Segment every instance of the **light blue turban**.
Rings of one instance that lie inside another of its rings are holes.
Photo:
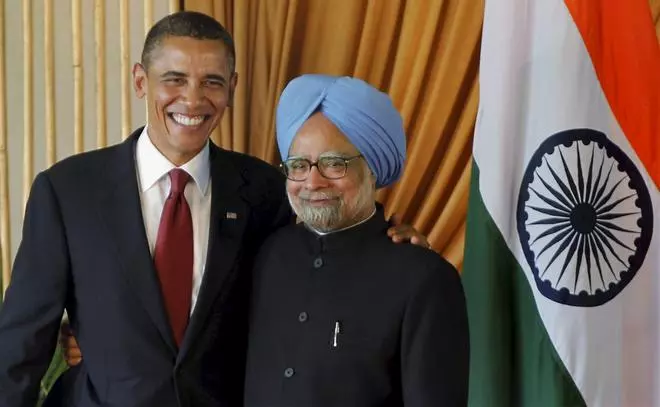
[[[289,149],[295,136],[306,120],[318,110],[342,132],[364,157],[376,179],[377,188],[389,185],[397,180],[402,172],[406,154],[406,140],[401,117],[388,95],[380,91],[363,81],[356,78],[309,74],[294,78],[285,88],[279,100],[276,117],[276,131],[279,150],[283,161],[288,158]]]

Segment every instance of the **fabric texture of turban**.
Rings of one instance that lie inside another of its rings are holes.
[[[375,175],[377,188],[389,185],[397,180],[401,176],[406,155],[406,140],[401,117],[388,95],[361,80],[349,77],[341,77],[313,74],[307,74],[293,79],[285,88],[279,100],[276,116],[276,128],[278,147],[283,161],[288,158],[289,149],[296,134],[308,118],[316,112],[320,112],[342,132],[364,157],[371,170]]]

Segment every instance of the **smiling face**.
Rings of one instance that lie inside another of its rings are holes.
[[[175,165],[180,166],[194,157],[205,145],[211,133],[219,123],[226,108],[230,103],[236,85],[237,75],[230,71],[229,54],[225,44],[219,40],[200,40],[189,37],[171,36],[163,39],[151,57],[147,72],[141,64],[136,64],[133,69],[134,85],[138,98],[146,97],[148,108],[148,135],[158,150]]]
[[[328,232],[348,227],[367,218],[375,208],[375,180],[363,158],[350,161],[345,176],[338,179],[328,179],[322,176],[316,167],[311,168],[306,180],[302,181],[287,180],[287,192],[290,203],[294,211],[303,222],[314,229],[323,232]],[[336,126],[321,113],[316,113],[308,119],[298,132],[289,150],[289,158],[303,158],[315,162],[322,157],[338,157],[347,158],[354,157],[360,153]]]

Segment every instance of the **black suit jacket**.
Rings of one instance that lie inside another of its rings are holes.
[[[280,226],[291,221],[291,213],[285,197],[283,176],[267,163],[248,156],[223,150],[210,143],[212,189],[211,220],[206,269],[197,303],[180,349],[176,347],[169,325],[148,245],[142,217],[135,163],[135,146],[142,129],[138,129],[128,140],[119,145],[70,157],[38,175],[33,184],[26,210],[22,239],[15,262],[11,280],[0,314],[0,407],[34,407],[40,380],[46,370],[55,346],[62,313],[66,309],[84,357],[82,364],[65,379],[68,406],[159,406],[240,405],[244,364],[247,286],[253,255],[266,236]]]

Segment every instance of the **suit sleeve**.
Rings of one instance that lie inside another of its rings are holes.
[[[294,215],[287,199],[283,195],[279,201],[278,210],[273,220],[271,231],[274,231],[280,228],[294,223],[295,219]]]
[[[57,342],[57,335],[66,300],[70,266],[66,239],[60,211],[52,185],[44,172],[35,178],[28,200],[23,227],[23,234],[14,265],[10,284],[0,311],[0,407],[34,407],[37,401],[40,382],[48,367]]]
[[[417,286],[408,302],[404,315],[401,343],[402,388],[405,407],[467,406],[469,367],[469,341],[466,305],[459,274],[449,263],[441,263],[427,274],[427,278]]]
[[[281,227],[295,223],[295,217],[286,195],[286,177],[280,172],[276,170],[274,178],[271,182],[270,187],[270,200],[274,208],[276,209],[272,218],[271,219],[269,235]]]

